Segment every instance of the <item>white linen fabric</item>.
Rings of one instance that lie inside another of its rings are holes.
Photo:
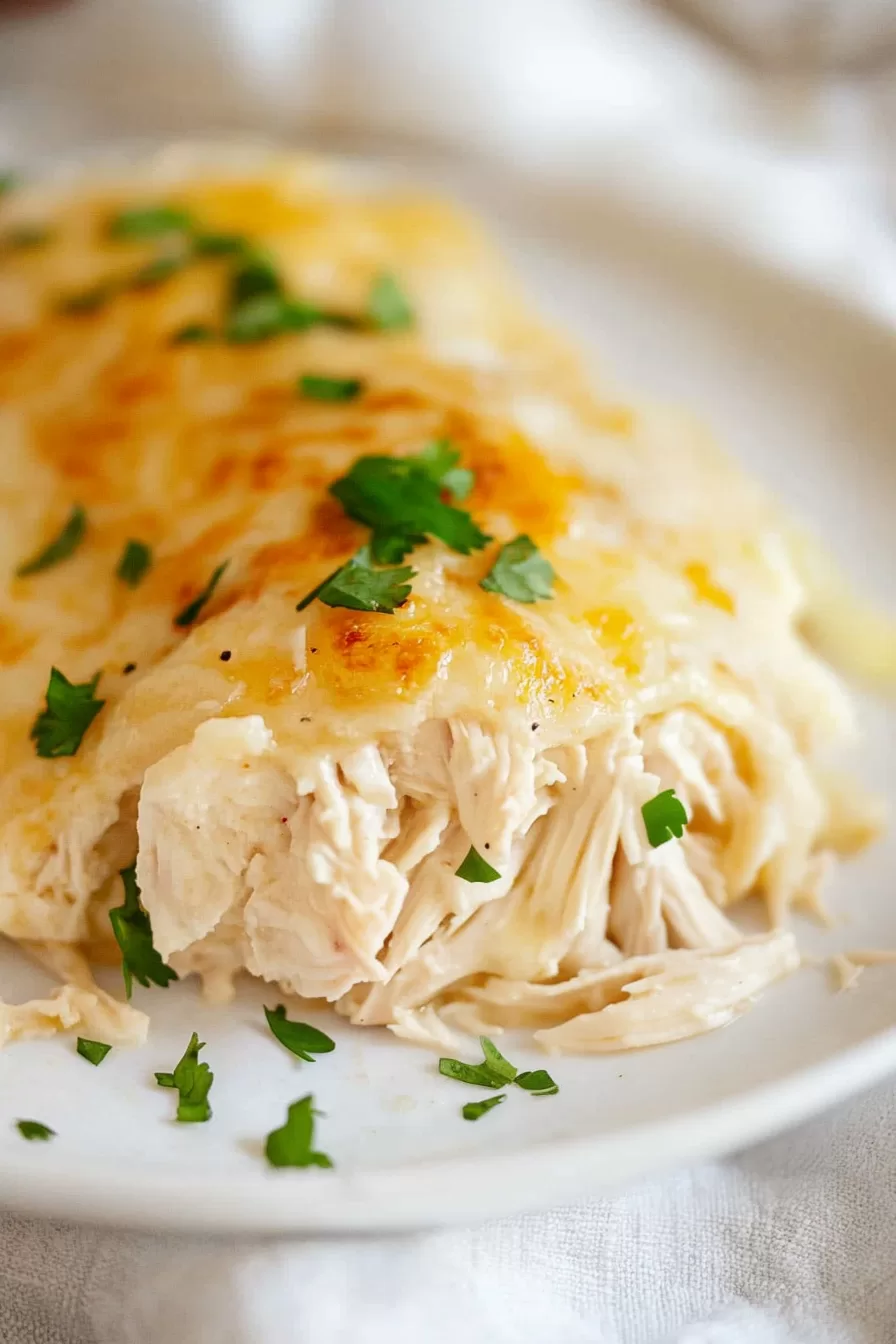
[[[755,77],[654,9],[612,0],[208,0],[84,0],[0,20],[0,162],[69,150],[105,137],[241,129],[294,133],[310,123],[408,135],[514,162],[586,204],[589,190],[641,195],[646,206],[725,238],[773,265],[803,274],[896,320],[896,252],[885,200],[892,165],[874,158],[895,102],[878,73],[874,89]],[[443,1344],[855,1344],[892,1344],[896,1330],[896,1091],[889,1085],[799,1131],[737,1156],[682,1171],[587,1205],[461,1231],[379,1240],[216,1242],[65,1227],[0,1213],[0,1344]]]

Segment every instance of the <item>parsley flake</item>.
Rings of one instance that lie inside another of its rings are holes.
[[[23,1138],[30,1141],[47,1141],[56,1136],[56,1131],[40,1122],[28,1119],[15,1121],[16,1127]]]
[[[641,809],[650,845],[655,848],[662,846],[674,837],[680,838],[689,820],[686,810],[672,788],[663,791],[643,805]]]
[[[458,456],[452,450],[446,453],[438,446],[436,452],[431,448],[416,456],[398,457],[371,455],[357,459],[346,475],[331,483],[329,490],[339,501],[348,516],[374,530],[373,553],[376,560],[398,558],[397,551],[403,543],[405,554],[425,536],[436,537],[462,555],[481,549],[490,539],[474,522],[470,514],[442,501],[443,476],[453,470]],[[392,550],[384,552],[383,545],[392,546]]]
[[[17,577],[26,577],[50,568],[71,556],[83,540],[87,523],[86,512],[80,504],[76,504],[58,535],[44,548],[35,555],[21,564],[15,571]]]
[[[113,1047],[109,1044],[78,1037],[76,1050],[78,1054],[93,1065],[98,1066],[106,1057]]]
[[[282,296],[284,292],[282,282],[272,259],[259,249],[241,252],[240,260],[234,268],[230,278],[229,293],[229,305],[232,309],[261,296]]]
[[[264,1008],[266,1019],[271,1031],[278,1041],[296,1056],[308,1062],[313,1062],[315,1054],[329,1053],[335,1049],[335,1043],[328,1035],[306,1023],[290,1021],[286,1016],[286,1008],[279,1004],[275,1010]]]
[[[355,378],[340,378],[311,374],[302,374],[298,381],[298,389],[303,398],[327,402],[345,402],[353,400],[359,396],[363,389],[362,380]]]
[[[545,1096],[554,1095],[559,1092],[559,1087],[546,1070],[540,1069],[518,1073],[514,1080],[516,1085],[536,1096]]]
[[[130,277],[128,283],[131,288],[138,289],[145,289],[152,288],[164,282],[186,266],[189,259],[186,254],[169,254],[156,257],[137,269]]]
[[[501,1089],[517,1077],[517,1070],[497,1049],[488,1037],[482,1036],[480,1042],[484,1056],[483,1063],[474,1066],[451,1058],[439,1058],[439,1072],[443,1075],[467,1084]]]
[[[177,232],[186,233],[192,229],[192,220],[188,213],[180,208],[164,205],[156,205],[126,209],[113,216],[108,222],[108,232],[111,237],[121,240],[132,240],[137,241],[151,239]]]
[[[134,864],[120,871],[124,894],[124,905],[109,910],[109,918],[122,955],[122,969],[127,999],[131,998],[134,980],[148,989],[151,983],[163,988],[178,978],[177,974],[165,964],[153,944],[150,916],[142,905]]]
[[[190,602],[180,611],[174,619],[174,624],[180,628],[188,627],[196,621],[202,609],[212,596],[230,561],[223,561],[215,569],[205,588]]]
[[[373,282],[368,299],[367,312],[372,325],[381,330],[399,331],[408,329],[414,325],[414,313],[409,301],[401,289],[395,276],[386,271],[378,275]]]
[[[184,325],[172,333],[169,344],[175,345],[190,344],[211,341],[215,334],[212,326],[199,322],[193,322]]]
[[[37,756],[50,759],[75,755],[87,730],[106,702],[93,696],[100,678],[99,672],[87,683],[72,683],[56,667],[52,667],[45,696],[45,708],[39,712],[30,730],[30,739],[36,743]]]
[[[89,315],[105,305],[120,289],[120,281],[106,279],[84,289],[64,295],[58,300],[57,309],[62,314],[73,316]]]
[[[212,257],[239,255],[251,251],[249,242],[243,235],[219,232],[200,232],[193,234],[192,244],[195,255],[203,257]]]
[[[455,875],[470,883],[490,883],[500,879],[501,874],[495,869],[471,846],[465,858],[457,870]]]
[[[133,588],[139,584],[152,565],[152,552],[148,545],[138,540],[130,539],[125,544],[116,571],[116,577]]]
[[[211,1119],[212,1113],[208,1095],[214,1080],[214,1075],[207,1064],[198,1060],[199,1052],[205,1048],[205,1043],[199,1041],[198,1034],[193,1032],[184,1054],[172,1073],[155,1073],[156,1081],[161,1086],[176,1088],[179,1094],[176,1119],[180,1123],[202,1123]]]
[[[42,246],[50,242],[54,236],[53,230],[47,226],[36,224],[27,224],[23,223],[8,230],[3,237],[3,243],[8,249],[25,250]]]
[[[462,1108],[461,1113],[464,1119],[470,1121],[478,1120],[482,1116],[506,1100],[506,1094],[502,1093],[479,1101],[466,1103]]]
[[[533,603],[541,599],[549,599],[553,597],[552,586],[556,576],[552,567],[527,535],[521,534],[512,541],[503,545],[490,571],[481,581],[480,586],[484,589],[523,603]]]
[[[287,1119],[283,1127],[274,1130],[266,1137],[265,1154],[269,1165],[280,1168],[289,1167],[305,1168],[315,1166],[328,1169],[333,1167],[333,1162],[327,1155],[313,1150],[315,1112],[313,1105],[313,1095],[308,1095],[288,1106]]]
[[[362,611],[391,613],[406,601],[411,591],[411,582],[416,572],[410,567],[376,569],[371,566],[370,548],[364,546],[349,561],[329,575],[298,604],[295,610],[302,611],[316,599],[328,606]]]

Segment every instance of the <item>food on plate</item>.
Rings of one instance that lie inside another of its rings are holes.
[[[57,971],[63,986],[44,1001],[0,1006],[0,1042],[64,1029],[111,1046],[144,1039],[146,1016],[128,1001],[135,982],[157,992],[175,978],[198,973],[211,997],[226,1000],[240,971],[416,1042],[456,1049],[459,1035],[523,1026],[549,1051],[607,1051],[671,1041],[727,1023],[800,961],[787,913],[815,905],[825,870],[874,828],[864,808],[838,817],[842,792],[819,763],[853,728],[847,695],[801,634],[810,615],[787,520],[686,414],[625,403],[533,316],[479,229],[455,209],[402,190],[377,191],[338,167],[282,156],[227,168],[172,150],[138,175],[12,188],[0,204],[0,430],[4,584],[0,601],[0,931]],[[271,1161],[314,1161],[307,1097],[268,1142]],[[206,1118],[211,1077],[195,1035],[179,1067],[188,1118]],[[90,964],[123,960],[125,1000],[97,988]],[[765,902],[768,929],[744,931],[736,907],[751,894]],[[291,1035],[284,1009],[267,1019],[287,1049],[327,1049]]]

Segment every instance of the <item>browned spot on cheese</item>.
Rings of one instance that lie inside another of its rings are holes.
[[[36,643],[36,637],[11,620],[0,617],[0,666],[11,666],[27,655]]]
[[[463,506],[474,515],[505,515],[510,517],[518,531],[528,533],[543,541],[564,531],[568,524],[573,496],[584,489],[583,479],[573,474],[559,471],[519,432],[508,428],[502,433],[484,433],[466,416],[449,417],[448,435],[462,450],[463,464],[473,469],[475,476],[474,490]]]
[[[642,671],[644,630],[629,611],[625,607],[609,606],[591,610],[585,613],[585,618],[592,627],[605,654],[612,663],[628,675],[636,675]]]
[[[696,561],[687,564],[684,568],[683,573],[691,585],[697,599],[708,603],[731,615],[735,615],[735,603],[730,593],[715,582],[709,568],[705,563]]]
[[[347,701],[356,702],[379,698],[403,697],[420,691],[434,676],[441,660],[466,638],[462,627],[441,618],[424,599],[412,598],[393,614],[355,612],[316,606],[307,637],[307,667],[328,691]]]

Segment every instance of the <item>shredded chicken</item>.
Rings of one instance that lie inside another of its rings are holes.
[[[726,1024],[800,961],[786,922],[795,905],[821,911],[820,884],[836,856],[870,840],[881,819],[869,799],[852,804],[816,762],[852,732],[851,705],[836,678],[803,640],[808,609],[787,523],[689,419],[662,408],[629,409],[591,382],[559,339],[538,327],[475,227],[434,202],[368,197],[317,165],[280,159],[224,179],[183,165],[155,173],[151,185],[214,231],[247,233],[272,255],[291,291],[326,312],[361,314],[377,275],[399,274],[417,314],[413,331],[377,333],[368,324],[328,323],[251,344],[177,345],[171,333],[201,313],[221,314],[225,261],[189,264],[156,288],[127,287],[87,316],[59,315],[58,293],[126,264],[107,227],[111,204],[146,198],[145,181],[47,191],[22,205],[60,222],[41,265],[12,252],[3,262],[23,297],[12,315],[0,300],[0,447],[4,455],[2,569],[8,574],[52,532],[74,485],[90,521],[85,541],[63,565],[10,582],[0,596],[0,932],[51,959],[65,986],[45,1000],[0,1008],[0,1042],[75,1028],[109,1041],[142,1040],[147,1019],[96,986],[80,948],[106,956],[121,870],[132,862],[157,951],[180,975],[199,974],[210,997],[226,1002],[244,972],[417,1043],[456,1051],[459,1033],[525,1026],[547,1050],[598,1052],[669,1042]],[[455,445],[473,486],[463,506],[494,541],[472,555],[415,537],[412,595],[391,614],[301,601],[369,538],[326,491],[362,455],[408,456],[439,439]],[[100,669],[103,706],[71,758],[38,759],[29,734],[52,665],[82,686]],[[552,597],[526,603],[480,584],[502,543],[530,533],[558,575]],[[653,847],[642,808],[672,788],[688,815],[685,833]],[[301,368],[359,380],[362,396],[319,403],[293,392]],[[133,590],[114,579],[122,538],[151,539],[154,567]],[[860,659],[885,678],[892,671],[892,637],[879,631]],[[766,903],[770,932],[747,936],[737,906],[750,895]],[[187,629],[174,619],[226,561],[220,585]],[[498,877],[476,883],[457,875],[471,847]]]

